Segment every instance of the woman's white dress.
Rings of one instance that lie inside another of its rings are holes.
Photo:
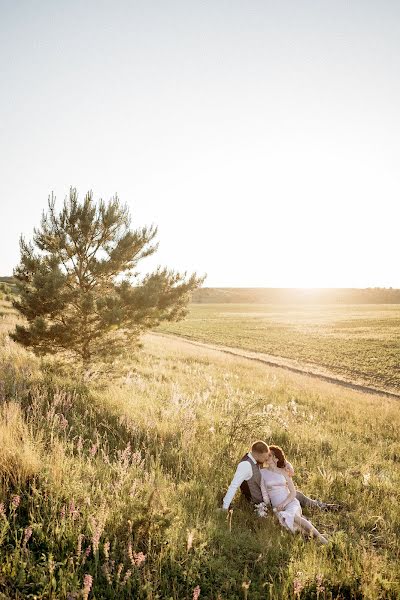
[[[273,507],[275,507],[284,502],[289,494],[285,476],[281,473],[263,468],[261,471],[261,486],[264,502],[270,502]],[[300,503],[297,499],[294,499],[286,506],[284,510],[276,513],[277,516],[281,525],[293,532],[297,531],[299,529],[294,520],[296,516],[301,516],[302,514]]]

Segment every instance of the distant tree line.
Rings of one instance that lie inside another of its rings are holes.
[[[317,289],[279,288],[212,288],[202,287],[193,292],[192,303],[223,303],[298,304],[400,304],[400,289],[386,288],[371,288],[359,289],[355,288]]]
[[[366,288],[362,289],[352,288],[312,289],[284,288],[211,288],[203,287],[192,291],[192,302],[197,303],[249,303],[294,304],[301,303],[342,304],[400,304],[400,289],[392,288]],[[2,276],[0,280],[0,290],[9,294],[16,293],[15,279],[11,276]]]

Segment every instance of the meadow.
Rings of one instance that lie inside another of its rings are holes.
[[[0,325],[0,599],[88,599],[199,600],[370,599],[399,598],[400,591],[400,414],[398,400],[371,396],[211,350],[188,345],[184,341],[147,335],[142,353],[129,365],[130,371],[118,380],[84,384],[61,372],[53,361],[41,362],[29,352],[16,346],[7,335],[17,319],[6,303],[2,303]],[[238,460],[257,437],[283,446],[296,469],[295,484],[311,496],[340,502],[344,508],[339,513],[308,512],[309,519],[331,539],[327,547],[283,531],[272,516],[257,518],[237,496],[230,518],[217,511]]]
[[[331,305],[239,304],[191,304],[189,315],[185,321],[163,325],[162,331],[177,334],[194,340],[244,349],[298,361],[302,364],[329,372],[347,380],[385,390],[400,392],[400,304]]]

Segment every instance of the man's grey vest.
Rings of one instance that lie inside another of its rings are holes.
[[[263,500],[261,489],[261,473],[258,464],[254,463],[252,459],[247,455],[245,455],[240,462],[249,462],[252,468],[253,473],[251,478],[247,481],[243,481],[240,487],[241,491],[248,501],[254,504],[258,504],[264,501]]]

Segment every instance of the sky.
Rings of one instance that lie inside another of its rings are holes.
[[[207,274],[206,287],[400,287],[399,250],[400,179],[400,2],[384,0],[287,0],[280,2],[267,0],[47,1],[0,0],[0,275],[9,275],[19,261],[19,235],[30,238],[53,191],[60,207],[71,185],[83,196],[91,189],[95,198],[109,199],[115,194],[130,207],[133,226],[158,225],[159,252],[142,265],[145,273],[160,265],[190,273]]]

